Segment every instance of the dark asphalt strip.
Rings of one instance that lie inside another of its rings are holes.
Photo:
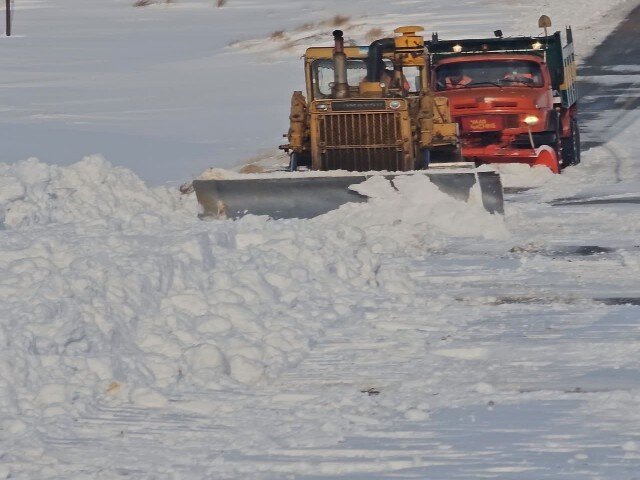
[[[640,4],[630,12],[626,18],[585,61],[579,72],[578,84],[579,94],[579,117],[583,132],[582,148],[585,149],[604,144],[620,131],[616,126],[628,112],[640,107],[640,84],[638,80],[640,73]],[[589,123],[600,118],[604,114],[610,115],[612,119],[605,130],[593,131],[589,129]],[[597,82],[598,76],[607,76],[608,82]],[[620,76],[620,82],[615,82],[615,76]],[[580,76],[588,77],[588,80],[580,80]]]
[[[635,196],[633,197],[603,198],[599,199],[595,198],[582,199],[576,198],[564,200],[560,200],[552,202],[551,205],[555,206],[570,205],[602,205],[625,204],[640,204],[640,196]]]

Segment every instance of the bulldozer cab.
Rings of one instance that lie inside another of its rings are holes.
[[[455,161],[458,147],[457,126],[452,122],[446,97],[434,97],[429,87],[429,72],[421,26],[396,28],[395,37],[376,40],[370,46],[345,46],[342,31],[334,31],[334,47],[310,47],[305,54],[306,97],[300,92],[294,92],[290,118],[289,143],[280,147],[292,154],[292,170],[301,165],[317,170],[380,171],[406,171],[425,168],[429,165],[433,150],[444,154],[445,161]]]
[[[333,59],[333,48],[312,47],[306,50],[305,59],[305,68],[307,92],[307,97],[311,100],[332,98],[335,82],[335,69]],[[385,74],[386,80],[393,80],[397,76],[400,81],[396,85],[390,84],[386,93],[382,93],[381,96],[418,96],[428,81],[425,68],[415,66],[394,66],[392,55],[385,55],[382,60],[382,67]],[[362,47],[345,47],[345,53],[347,58],[346,67],[348,89],[350,98],[356,98],[360,96],[360,83],[367,80],[367,61],[369,46]]]

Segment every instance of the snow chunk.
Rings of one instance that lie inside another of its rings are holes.
[[[250,385],[256,384],[262,377],[265,368],[262,363],[245,357],[241,355],[236,355],[231,358],[229,362],[232,377],[239,382]]]
[[[35,402],[40,406],[49,406],[49,405],[65,403],[67,398],[65,385],[61,384],[47,384],[40,388],[40,390],[36,397]]]
[[[489,358],[489,350],[485,348],[478,347],[476,348],[438,349],[433,351],[434,354],[451,358],[454,358],[462,360],[483,360]]]
[[[17,419],[13,420],[8,420],[1,422],[1,429],[13,435],[17,435],[25,431],[27,427],[25,423],[20,420]]]
[[[208,376],[217,370],[221,370],[228,374],[228,368],[224,353],[215,345],[209,344],[202,344],[188,349],[184,355],[186,361],[189,366],[196,375],[201,375]]]
[[[473,386],[473,390],[476,392],[483,394],[491,394],[495,393],[495,388],[491,385],[483,382],[479,382]]]
[[[447,235],[464,236],[479,236],[487,238],[503,238],[508,234],[503,219],[500,215],[489,214],[482,205],[479,189],[473,188],[468,202],[457,200],[441,191],[426,175],[419,174],[399,175],[393,179],[393,185],[381,175],[376,175],[357,185],[351,185],[351,189],[371,198],[367,204],[346,204],[335,212],[330,212],[324,216],[336,220],[341,215],[344,222],[364,227],[383,224],[394,225],[394,230],[388,232],[387,238],[396,239],[401,242],[406,242],[407,231],[397,223],[418,226]]]
[[[158,392],[151,389],[141,388],[143,389],[136,389],[132,392],[131,397],[132,402],[138,406],[142,407],[151,408],[161,408],[167,406],[168,400],[162,395]]]
[[[414,421],[422,421],[427,420],[429,416],[428,413],[420,409],[414,408],[407,410],[404,415],[404,416],[407,420]]]

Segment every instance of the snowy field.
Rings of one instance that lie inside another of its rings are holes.
[[[287,113],[289,92],[301,83],[299,63],[277,46],[280,35],[265,46],[256,41],[285,28],[292,53],[305,46],[296,29],[311,16],[329,21],[338,7],[365,39],[368,25],[426,24],[452,36],[492,32],[497,17],[514,27],[535,24],[539,13],[564,14],[555,24],[573,23],[583,58],[637,2],[556,1],[544,8],[510,1],[508,19],[502,2],[464,2],[282,1],[277,3],[231,0],[220,10],[201,0],[134,9],[125,1],[18,1],[14,38],[0,40],[6,68],[0,81],[0,119],[3,148],[0,173],[0,479],[329,479],[542,479],[637,480],[640,476],[640,225],[639,111],[605,114],[588,131],[617,130],[612,140],[583,154],[583,163],[556,177],[539,168],[502,167],[504,181],[510,187],[537,187],[508,195],[505,217],[491,216],[472,200],[468,205],[443,196],[422,178],[408,178],[396,192],[371,185],[379,197],[367,204],[349,205],[316,219],[271,221],[253,216],[237,221],[197,221],[195,198],[155,184],[189,179],[207,165],[221,166],[273,148]],[[268,93],[251,87],[256,77],[267,78]],[[414,191],[431,192],[428,200],[415,198]],[[309,35],[332,28],[315,24]],[[631,83],[639,76],[626,68]]]

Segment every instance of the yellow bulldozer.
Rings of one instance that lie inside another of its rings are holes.
[[[290,155],[288,171],[277,174],[253,174],[225,179],[195,180],[193,185],[204,216],[236,218],[248,213],[276,218],[310,218],[327,212],[349,202],[362,202],[368,199],[348,187],[363,182],[373,175],[384,175],[391,183],[397,175],[417,174],[426,175],[443,192],[465,201],[475,185],[479,185],[485,210],[503,213],[502,185],[496,172],[476,172],[475,165],[463,162],[459,154],[458,125],[452,121],[447,98],[434,95],[429,85],[429,66],[421,27],[407,26],[395,30],[395,37],[377,40],[367,46],[345,46],[343,32],[335,30],[333,47],[309,47],[304,57],[306,96],[300,91],[293,92],[287,144],[279,146]]]

